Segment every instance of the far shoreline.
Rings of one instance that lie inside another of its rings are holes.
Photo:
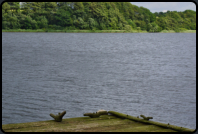
[[[42,32],[57,33],[196,33],[196,30],[188,30],[177,32],[176,32],[173,30],[163,30],[160,32],[151,32],[139,30],[134,30],[130,31],[124,30],[50,30],[46,29],[48,30],[39,29],[35,30],[27,29],[12,29],[8,30],[2,30],[2,32]]]

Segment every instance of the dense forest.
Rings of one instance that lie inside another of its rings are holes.
[[[89,30],[125,30],[130,31],[134,29],[141,30],[145,30],[149,32],[159,32],[163,30],[173,30],[178,31],[183,29],[190,30],[196,30],[196,12],[192,10],[185,10],[184,12],[170,11],[165,13],[161,12],[157,12],[153,13],[148,9],[143,7],[139,7],[128,2],[23,2],[21,6],[20,6],[19,2],[4,2],[2,5],[2,29],[48,29],[63,30],[61,29],[70,30],[84,29]]]

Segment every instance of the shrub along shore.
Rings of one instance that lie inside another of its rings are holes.
[[[139,30],[133,30],[129,31],[125,30],[61,30],[45,29],[39,29],[35,30],[29,29],[11,29],[7,30],[2,30],[2,32],[55,32],[70,33],[150,33],[150,32]],[[164,30],[160,32],[157,33],[196,33],[196,30],[191,30],[177,31],[177,32],[173,30]]]

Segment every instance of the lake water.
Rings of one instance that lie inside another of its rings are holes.
[[[111,110],[135,116],[144,115],[153,117],[153,121],[156,121],[189,128],[196,129],[196,33],[3,33],[2,34],[2,124],[32,122],[48,120],[54,120],[50,117],[50,113],[57,114],[66,110],[67,112],[63,118],[77,117],[82,117],[84,112],[95,112],[100,109]]]

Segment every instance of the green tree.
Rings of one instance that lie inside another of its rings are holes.
[[[156,24],[160,26],[162,29],[166,29],[167,25],[167,18],[163,17],[160,17],[156,19]]]
[[[39,16],[37,19],[37,25],[39,29],[46,28],[47,28],[48,24],[48,21],[45,16]]]
[[[159,32],[163,29],[154,22],[150,23],[149,23],[147,27],[147,31],[152,32]]]
[[[107,28],[107,27],[106,23],[102,22],[99,24],[99,29],[102,30],[106,30]]]
[[[156,18],[155,14],[150,14],[150,22],[154,22],[156,19]]]
[[[127,20],[128,24],[132,26],[132,28],[136,29],[136,24],[130,19]]]
[[[79,26],[82,30],[84,27],[84,20],[80,17],[78,17],[79,25]]]
[[[169,17],[170,17],[176,20],[181,19],[180,15],[177,13],[179,12],[173,11],[169,13],[168,16]]]
[[[56,12],[57,7],[57,3],[55,2],[45,2],[44,1],[43,6],[45,8],[45,12],[46,11]]]
[[[109,22],[110,26],[111,27],[113,28],[111,29],[117,29],[117,21],[115,17],[114,18],[110,18],[110,24]]]
[[[20,29],[20,24],[18,20],[16,15],[13,15],[13,16],[9,18],[10,26],[11,29]]]
[[[133,28],[129,25],[125,25],[123,29],[127,31],[131,31],[132,29]]]
[[[192,10],[185,10],[184,12],[170,11],[165,12],[167,13],[159,12],[151,13],[149,9],[143,7],[139,7],[128,2],[23,2],[20,10],[19,6],[19,2],[4,2],[2,5],[2,29],[15,29],[20,28],[33,29],[42,28],[63,29],[101,29],[99,30],[108,29],[138,29],[145,30],[153,32],[158,32],[163,29],[172,30],[181,30],[181,28],[190,29],[196,30],[196,12]]]
[[[85,12],[81,10],[75,10],[73,13],[73,15],[77,16],[75,17],[80,17],[84,18],[85,16]]]
[[[62,27],[68,27],[72,25],[71,15],[70,12],[63,9],[59,9],[56,14],[55,19],[56,20],[56,24],[61,26]]]
[[[6,2],[10,5],[10,9],[14,12],[18,12],[16,11],[19,10],[20,6],[19,2]]]
[[[83,12],[84,8],[83,2],[74,2],[74,8],[75,12],[77,10],[82,10]]]
[[[85,27],[86,27],[88,26],[83,24],[86,23],[84,21],[81,17],[77,17],[79,18],[74,20],[74,25],[79,28],[82,29]]]
[[[32,18],[30,16],[26,16],[25,20],[24,21],[24,25],[23,23],[22,29],[32,29],[32,24],[31,26]]]
[[[43,7],[44,9],[45,2],[26,2],[23,4],[23,8],[28,9],[29,9],[35,12],[38,11],[40,11]]]
[[[105,3],[99,2],[95,3],[97,2],[92,2],[90,5],[90,11],[93,15],[94,19],[95,17],[97,22],[98,21],[100,23],[105,23],[108,19],[108,13],[106,8]]]
[[[4,10],[6,14],[9,9],[10,11],[10,4],[9,6],[8,2],[4,2],[2,5],[2,11]],[[2,12],[2,13],[3,13],[4,12]]]
[[[118,27],[120,31],[121,29],[122,31],[123,27],[122,23],[118,23]]]
[[[28,15],[29,14],[33,13],[33,10],[31,8],[31,3],[33,2],[23,2],[22,6],[21,10],[22,8],[22,14]]]
[[[95,27],[95,20],[93,18],[89,18],[88,20],[89,28],[92,29]]]

